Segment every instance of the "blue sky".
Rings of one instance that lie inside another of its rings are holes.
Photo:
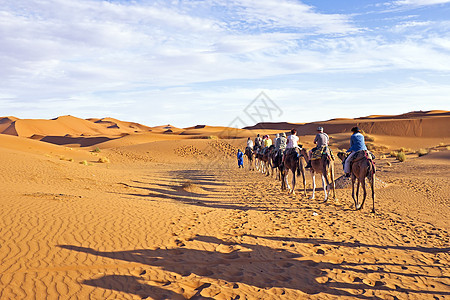
[[[172,124],[181,128],[197,124],[228,125],[263,90],[284,112],[267,121],[307,122],[340,117],[357,117],[375,114],[397,114],[415,110],[450,109],[450,0],[347,1],[247,0],[164,1],[34,0],[3,0],[0,9],[0,116],[12,115],[22,118],[49,118],[69,114],[84,118],[108,116],[150,125]]]

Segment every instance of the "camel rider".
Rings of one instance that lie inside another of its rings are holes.
[[[277,151],[279,150],[280,142],[280,136],[277,132],[274,145],[275,146],[275,150]]]
[[[347,151],[347,153],[350,152],[349,156],[347,158],[344,163],[344,168],[345,176],[348,177],[350,176],[350,164],[353,157],[357,151],[366,150],[367,150],[367,148],[365,144],[364,136],[360,133],[360,129],[357,127],[353,127],[351,130],[353,133],[350,140],[350,147]]]
[[[250,137],[248,137],[247,142],[247,148],[253,149],[253,142]]]
[[[275,150],[276,156],[282,156],[284,151],[286,147],[287,139],[286,140],[286,135],[284,132],[280,134],[276,134],[277,137],[275,141]]]
[[[280,137],[279,150],[280,150],[284,152],[284,149],[285,151],[287,144],[287,140],[286,135],[283,131],[283,133],[281,133],[279,139]]]
[[[261,149],[262,141],[262,140],[259,134],[257,134],[257,137],[255,139],[254,151],[257,151],[260,147]]]
[[[286,149],[294,148],[298,148],[299,137],[297,135],[297,131],[296,129],[292,129],[291,131],[291,135],[287,137],[287,142]]]
[[[312,158],[311,157],[313,152],[320,148],[324,146],[328,146],[329,140],[329,138],[327,134],[323,132],[323,127],[319,127],[318,126],[317,131],[318,132],[315,137],[314,142],[316,145],[316,147],[315,147],[309,151],[309,158]],[[305,168],[311,168],[311,159],[309,159],[309,160]]]
[[[265,135],[264,144],[265,149],[266,147],[270,147],[272,144],[272,139],[268,136],[270,135]]]
[[[297,131],[296,129],[292,129],[291,131],[291,135],[288,136],[287,139],[286,149],[283,156],[283,164],[286,155],[285,155],[287,151],[290,151],[290,149],[296,149],[300,148],[298,146],[299,137],[297,135]]]

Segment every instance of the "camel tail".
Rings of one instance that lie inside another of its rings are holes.
[[[367,168],[367,177],[371,179],[374,177],[375,171],[375,167],[373,162],[369,160],[368,163],[369,161]]]

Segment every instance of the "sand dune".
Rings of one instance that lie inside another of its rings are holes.
[[[86,120],[81,119],[71,116],[64,116],[49,120],[27,119],[19,119],[13,122],[8,128],[3,131],[4,134],[14,135],[24,137],[30,137],[34,135],[51,136],[79,135],[97,135],[106,134],[104,127]]]
[[[374,143],[393,149],[406,145],[414,149],[426,147],[432,152],[421,157],[411,151],[403,164],[394,158],[377,156],[376,214],[370,213],[372,202],[370,197],[361,211],[355,211],[350,189],[346,186],[337,190],[337,198],[323,203],[323,189],[316,190],[316,201],[300,195],[301,183],[297,185],[297,196],[280,191],[280,182],[273,177],[249,170],[245,159],[245,170],[236,167],[236,149],[245,147],[246,135],[279,132],[267,130],[238,130],[238,138],[216,138],[230,128],[203,126],[182,129],[164,126],[151,129],[112,119],[63,119],[19,123],[18,131],[25,136],[33,133],[35,139],[0,133],[0,299],[337,299],[447,299],[450,295],[450,225],[447,217],[450,213],[449,191],[450,183],[450,138],[398,136],[371,134]],[[350,133],[330,133],[333,150],[347,147]],[[314,135],[300,136],[302,144],[311,147]],[[47,124],[58,124],[71,131],[62,132]],[[336,178],[342,175],[340,161],[336,160]],[[311,177],[307,174],[307,196],[311,195]],[[0,122],[10,127],[17,119],[9,118]],[[113,136],[111,130],[129,132]],[[70,139],[77,147],[64,146]],[[131,132],[132,125],[144,131]],[[436,111],[430,119],[441,118]],[[171,134],[163,133],[170,128],[174,129]],[[339,123],[349,120],[332,120]]]
[[[355,119],[335,119],[327,121],[317,122],[302,124],[281,122],[279,123],[260,123],[254,126],[248,127],[245,129],[264,129],[287,130],[294,128],[298,130],[300,135],[309,135],[314,134],[317,126],[323,126],[326,132],[331,134],[338,133],[349,132],[353,126],[358,126],[369,134],[373,134],[393,136],[426,137],[450,137],[450,112],[444,111],[430,111],[428,112],[413,112],[396,116],[372,116]]]
[[[117,129],[121,131],[123,133],[129,133],[147,131],[152,131],[151,127],[146,126],[138,123],[121,121],[113,118],[104,118],[100,119],[86,119],[93,122],[104,126],[108,129]]]
[[[1,117],[0,120],[0,133],[1,133],[9,127],[12,123],[18,119],[18,118],[13,117],[9,116],[10,117]]]

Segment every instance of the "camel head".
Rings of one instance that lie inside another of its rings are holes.
[[[347,158],[349,154],[347,152],[341,151],[342,152],[338,152],[337,155],[341,161],[343,161]]]

